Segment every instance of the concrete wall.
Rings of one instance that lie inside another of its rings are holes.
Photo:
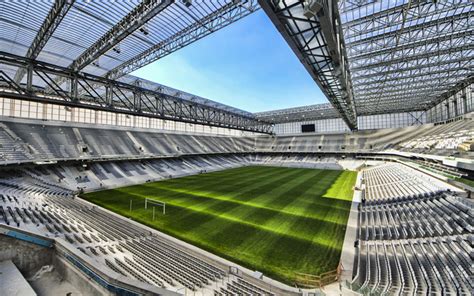
[[[9,260],[13,261],[13,262],[26,278],[27,277],[31,276],[43,266],[52,264],[52,260],[54,255],[54,249],[40,246],[20,240],[3,235],[0,235],[0,261]]]
[[[105,289],[94,283],[91,279],[87,277],[81,272],[74,267],[68,262],[59,256],[55,256],[53,262],[56,270],[67,281],[84,295],[96,296],[103,295],[114,295]]]

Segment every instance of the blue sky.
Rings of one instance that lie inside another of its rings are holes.
[[[256,112],[328,102],[323,94],[262,10],[259,10],[251,15],[157,61],[132,73],[134,75],[225,104],[252,112]]]

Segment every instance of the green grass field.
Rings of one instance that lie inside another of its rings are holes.
[[[291,284],[295,278],[295,272],[313,274],[317,275],[335,269],[338,265],[352,198],[352,191],[356,178],[356,172],[255,166],[204,174],[85,194],[84,199],[145,224],[254,270],[258,270],[271,277]],[[146,197],[166,202],[166,215],[161,215],[161,208],[157,207],[155,221],[152,221],[152,209],[144,210],[144,201]],[[133,200],[133,211],[129,210],[130,200]]]

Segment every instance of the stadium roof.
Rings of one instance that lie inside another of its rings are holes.
[[[413,0],[380,1],[370,0],[338,0],[338,14],[332,5],[337,1],[301,0],[284,0],[276,2],[261,0],[260,4],[311,75],[346,122],[351,121],[353,112],[359,115],[402,112],[428,109],[454,90],[474,82],[474,3],[470,0],[425,1]],[[268,118],[279,118],[283,122],[292,120],[296,115],[286,117],[278,116],[282,110],[264,113]],[[315,106],[300,107],[301,112],[308,114]],[[316,117],[319,111],[315,111],[310,117]],[[349,68],[344,67],[347,58]],[[349,108],[354,102],[354,109]]]
[[[264,121],[273,123],[290,122],[294,122],[310,120],[314,120],[334,118],[340,118],[339,113],[335,110],[329,102],[325,104],[318,104],[299,107],[289,108],[269,111],[261,112],[254,113],[256,117]]]
[[[113,6],[100,1],[78,0],[58,0],[54,1],[3,1],[0,5],[0,58],[0,84],[3,96],[49,102],[103,110],[113,110],[125,113],[249,130],[267,132],[271,129],[269,124],[256,119],[252,113],[129,75],[133,71],[159,59],[236,21],[259,9],[257,2],[252,0],[187,1],[159,0],[148,0],[114,1]]]
[[[147,89],[159,90],[160,93],[163,93],[171,96],[175,96],[181,99],[217,108],[230,112],[250,117],[254,116],[254,114],[250,112],[246,111],[214,101],[195,95],[167,86],[151,81],[141,78],[136,77],[132,75],[124,75],[120,80],[130,84],[138,84]]]
[[[349,127],[354,130],[357,126],[357,116],[354,102],[349,69],[343,40],[337,37],[341,35],[340,22],[337,11],[336,1],[303,1],[289,0],[275,1],[259,0],[260,4],[283,37],[300,60],[308,72]]]
[[[51,31],[51,35],[35,56],[38,60],[65,67],[69,67],[92,74],[114,78],[123,76],[221,28],[257,10],[259,5],[251,1],[188,1],[193,3],[189,7],[182,1],[163,0],[159,1],[146,0],[114,1],[112,6],[100,1],[90,1],[61,0],[57,1],[2,1],[1,7],[0,26],[2,33],[0,51],[26,56],[40,30]]]
[[[59,67],[54,70],[56,74],[67,69],[72,72],[77,71],[150,89],[178,99],[220,109],[237,116],[277,122],[295,121],[299,118],[317,119],[341,116],[350,128],[356,128],[358,115],[365,115],[420,110],[426,110],[457,88],[473,82],[474,62],[474,6],[471,0],[422,1],[418,0],[379,1],[369,0],[342,0],[338,1],[304,0],[239,0],[192,1],[150,0],[115,1],[113,5],[104,5],[104,2],[84,0],[59,0],[55,1],[2,1],[0,5],[0,52],[20,56],[32,61],[41,61]],[[326,104],[300,107],[254,114],[131,76],[131,72],[220,29],[259,9],[260,4],[315,81],[326,95],[333,108]],[[10,84],[28,84],[26,62],[19,66],[11,66],[13,59],[9,57],[9,65],[2,64],[1,70],[9,76],[2,79]],[[45,88],[46,94],[58,84],[66,92],[71,74],[54,76],[48,84],[44,78],[33,75],[33,85]],[[81,95],[92,93],[88,89],[96,87],[93,83],[80,91]],[[107,92],[103,82],[102,86],[96,86],[98,96]]]
[[[422,1],[418,0],[376,1],[364,1],[342,0],[339,4],[340,17],[352,76],[354,95],[359,114],[383,113],[417,110],[425,110],[434,104],[445,93],[474,73],[474,3],[470,0]]]
[[[192,5],[186,5],[188,1],[146,0],[115,1],[112,6],[100,1],[90,1],[60,0],[58,1],[3,1],[0,5],[0,51],[30,58],[88,73],[113,79],[123,78],[124,82],[137,81],[134,77],[126,75],[224,27],[259,9],[257,2],[249,0],[190,1]],[[228,111],[249,116],[252,113],[179,91],[181,96]],[[25,82],[24,71],[17,71],[15,80]],[[161,85],[167,91],[172,89]],[[153,84],[153,89],[161,86]],[[58,84],[65,81],[58,79]]]

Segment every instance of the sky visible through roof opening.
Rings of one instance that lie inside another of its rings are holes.
[[[243,19],[161,59],[132,73],[137,76],[234,107],[252,112],[256,112],[323,103],[328,101],[263,11],[260,10]]]

